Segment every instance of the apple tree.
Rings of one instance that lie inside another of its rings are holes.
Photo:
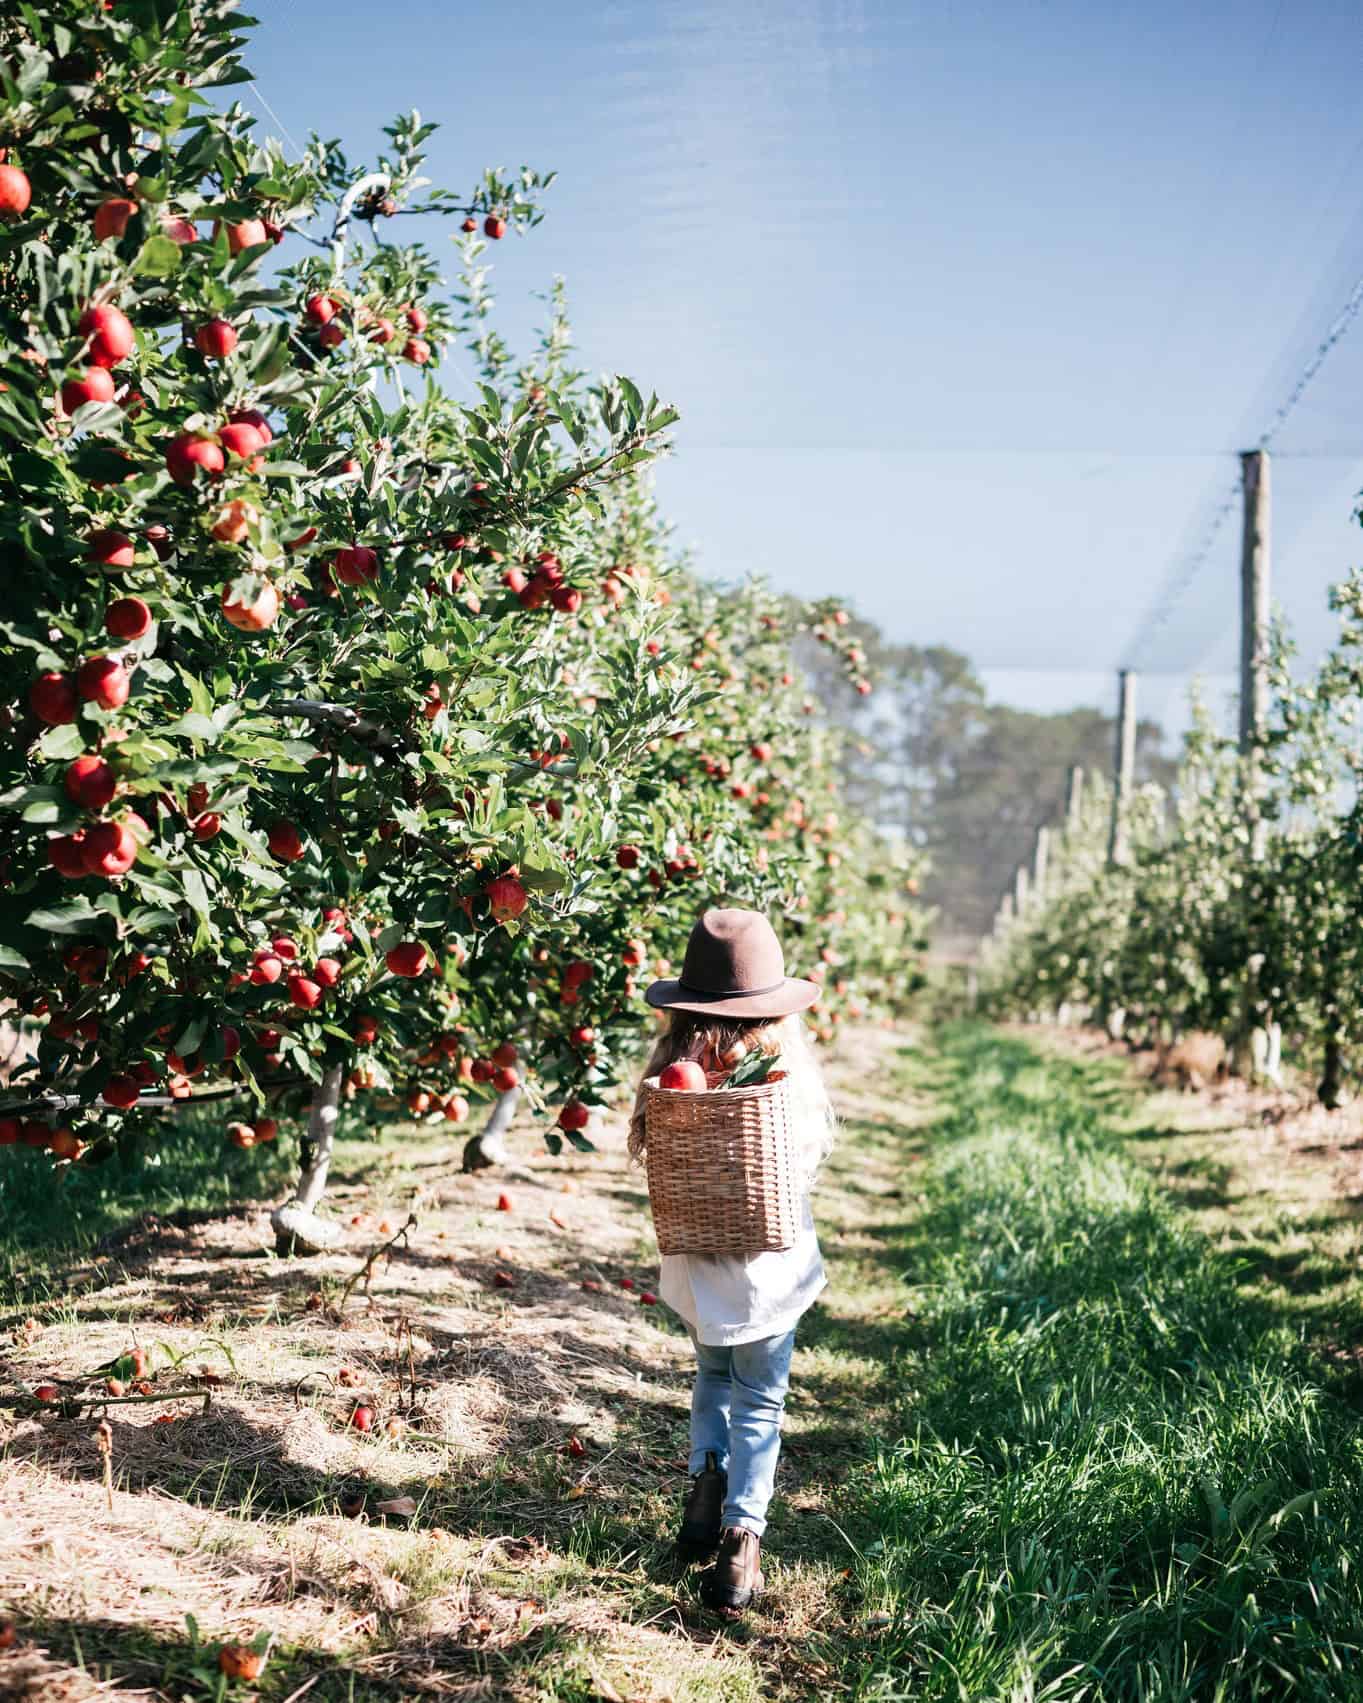
[[[839,642],[840,611],[797,612],[756,590],[720,595],[672,560],[642,477],[676,414],[623,377],[589,385],[576,370],[560,301],[533,356],[517,362],[493,328],[486,258],[491,244],[534,227],[549,176],[492,171],[459,196],[429,184],[422,167],[430,125],[400,118],[371,166],[317,139],[293,162],[220,92],[245,78],[236,23],[224,0],[122,0],[115,10],[63,0],[0,20],[0,473],[1,627],[11,659],[0,786],[0,990],[36,1042],[12,1078],[0,1142],[44,1147],[58,1162],[98,1162],[175,1101],[217,1092],[239,1101],[238,1145],[274,1137],[274,1109],[302,1093],[311,1107],[297,1195],[275,1217],[283,1243],[318,1246],[327,1231],[316,1215],[341,1096],[366,1094],[459,1124],[478,1099],[526,1091],[577,1144],[638,1031],[637,984],[680,950],[701,895],[783,908],[854,1011],[859,954],[892,996],[886,941],[912,948],[911,871],[892,869],[870,830],[837,822],[837,752],[789,657],[792,624]],[[451,224],[462,273],[450,296],[429,250],[390,235],[414,214]],[[457,343],[478,366],[474,399],[455,402],[438,377]]]

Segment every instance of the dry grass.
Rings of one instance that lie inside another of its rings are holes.
[[[669,1537],[684,1479],[690,1348],[674,1319],[638,1299],[655,1275],[642,1181],[624,1155],[622,1120],[608,1123],[599,1156],[550,1158],[525,1130],[515,1179],[465,1178],[443,1127],[344,1150],[331,1207],[348,1229],[345,1248],[317,1261],[278,1261],[264,1210],[250,1207],[184,1224],[149,1221],[70,1274],[60,1295],[0,1319],[0,1389],[68,1379],[67,1394],[95,1394],[101,1366],[138,1343],[150,1354],[155,1402],[108,1407],[110,1485],[94,1412],[0,1415],[0,1606],[21,1628],[21,1645],[0,1657],[0,1699],[187,1698],[215,1696],[218,1641],[273,1637],[260,1695],[272,1699],[448,1698],[726,1700],[827,1695],[826,1641],[856,1612],[843,1598],[844,1540],[835,1506],[838,1484],[887,1410],[886,1321],[903,1310],[879,1231],[902,1215],[909,1110],[884,1092],[898,1039],[870,1031],[850,1040],[832,1075],[852,1136],[831,1171],[820,1213],[836,1289],[802,1337],[772,1541],[774,1596],[766,1612],[730,1633],[706,1616],[671,1562]],[[411,1211],[418,1225],[345,1301],[344,1284]],[[375,1408],[376,1430],[364,1436],[347,1423],[357,1399]],[[378,1513],[378,1502],[406,1496],[417,1504],[413,1515]]]

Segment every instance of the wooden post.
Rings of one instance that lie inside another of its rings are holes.
[[[1239,743],[1242,765],[1242,797],[1250,834],[1250,861],[1260,863],[1265,857],[1267,825],[1262,812],[1263,775],[1259,756],[1268,721],[1271,557],[1271,508],[1270,463],[1268,453],[1260,449],[1241,453],[1243,504],[1242,520]],[[1234,1068],[1250,1079],[1279,1080],[1280,1032],[1259,984],[1263,958],[1257,953],[1246,968],[1247,1015],[1232,1048]],[[1325,1090],[1332,1090],[1331,1076],[1338,1076],[1337,1039],[1327,1024]]]
[[[1260,862],[1265,851],[1265,826],[1260,813],[1261,776],[1257,756],[1267,725],[1269,693],[1268,668],[1270,606],[1270,463],[1266,451],[1256,450],[1241,453],[1243,489],[1239,722],[1239,748],[1245,763],[1245,801],[1251,827],[1251,857]]]
[[[1241,677],[1239,733],[1241,751],[1248,753],[1263,733],[1268,707],[1267,655],[1270,581],[1270,478],[1268,454],[1260,449],[1241,453],[1243,484],[1243,520],[1241,570]]]
[[[1073,833],[1078,829],[1082,816],[1084,772],[1081,765],[1072,765],[1068,771],[1065,822],[1066,833]]]
[[[1050,830],[1044,825],[1038,828],[1036,835],[1031,882],[1032,893],[1035,901],[1044,904],[1049,874],[1049,854]]]
[[[1119,674],[1119,702],[1116,735],[1113,792],[1108,852],[1109,866],[1126,863],[1129,850],[1126,827],[1126,812],[1134,777],[1136,745],[1136,674],[1124,668]]]

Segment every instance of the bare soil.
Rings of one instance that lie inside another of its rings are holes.
[[[770,1542],[771,1601],[736,1631],[708,1617],[670,1557],[670,1537],[684,1485],[691,1354],[678,1322],[646,1296],[657,1275],[643,1179],[625,1155],[623,1118],[605,1119],[596,1156],[550,1157],[529,1127],[512,1136],[522,1160],[512,1177],[460,1173],[463,1130],[404,1128],[382,1144],[347,1143],[329,1201],[346,1243],[327,1257],[290,1261],[274,1256],[266,1206],[142,1223],[67,1273],[62,1294],[0,1319],[0,1396],[52,1378],[78,1410],[0,1411],[0,1611],[16,1623],[20,1641],[0,1658],[0,1698],[62,1703],[95,1698],[177,1700],[218,1695],[221,1642],[273,1641],[257,1694],[264,1698],[742,1699],[826,1695],[825,1640],[859,1636],[843,1584],[848,1541],[839,1494],[887,1419],[886,1322],[903,1312],[883,1232],[900,1217],[917,1111],[884,1092],[904,1038],[869,1029],[845,1041],[830,1076],[848,1131],[817,1202],[834,1286],[802,1335]],[[106,1406],[88,1405],[102,1387],[100,1368],[137,1344],[149,1354],[151,1400]],[[374,1410],[372,1432],[353,1427],[357,1403]],[[397,1238],[364,1278],[367,1256]]]

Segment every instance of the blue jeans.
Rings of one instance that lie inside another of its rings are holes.
[[[721,1470],[728,1473],[728,1490],[722,1513],[723,1526],[744,1528],[761,1538],[766,1526],[766,1513],[772,1495],[780,1446],[780,1430],[795,1338],[794,1330],[783,1335],[730,1346],[710,1346],[693,1340],[698,1366],[692,1401],[690,1471],[694,1474],[704,1470],[706,1453],[713,1450]]]

